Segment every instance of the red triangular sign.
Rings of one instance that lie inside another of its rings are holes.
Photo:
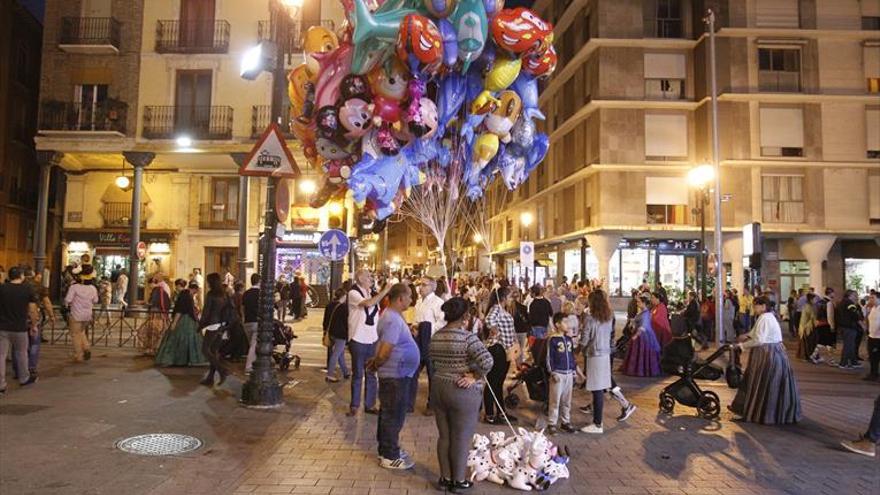
[[[264,132],[240,167],[239,174],[249,176],[268,176],[288,178],[295,178],[300,175],[300,171],[281,133],[280,129],[276,123],[271,123]]]

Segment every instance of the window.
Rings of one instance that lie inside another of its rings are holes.
[[[758,48],[759,70],[758,78],[760,91],[775,92],[801,92],[800,75],[800,63],[801,51],[796,48]]]
[[[880,46],[874,45],[868,45],[863,48],[863,63],[866,81],[867,81],[867,91],[870,93],[880,93]]]
[[[238,200],[239,182],[238,178],[226,177],[211,177],[210,202],[200,205],[200,229],[226,229],[238,227]]]
[[[880,30],[880,0],[860,0],[861,20],[862,30]]]
[[[803,133],[803,110],[798,108],[763,107],[760,110],[760,123],[761,155],[769,157],[802,157],[804,144]]]
[[[646,159],[660,160],[671,159],[686,159],[688,155],[688,143],[687,116],[682,114],[657,114],[645,113],[645,151]]]
[[[880,107],[875,107],[866,109],[866,142],[867,158],[872,159],[876,159],[880,158]]]
[[[212,70],[178,70],[176,76],[175,109],[175,130],[179,133],[188,133],[196,135],[201,135],[207,133],[211,125],[212,75]]]
[[[762,179],[763,221],[771,223],[804,223],[803,185],[803,176],[781,175],[764,175]]]
[[[543,202],[537,206],[536,211],[537,231],[537,235],[538,239],[544,239],[546,236],[546,223],[545,218],[546,214],[546,210],[545,206]]]
[[[869,203],[869,217],[873,224],[876,222],[880,222],[880,194],[877,194],[877,191],[880,191],[880,173],[870,172],[868,176],[867,187]]]
[[[686,77],[686,60],[684,54],[666,53],[644,53],[645,95],[646,99],[671,99],[676,100],[684,97],[684,85]]]
[[[416,246],[418,247],[422,247],[423,245],[423,238],[420,236],[419,235],[416,239]]]
[[[657,0],[657,7],[656,30],[655,35],[659,38],[681,38],[683,34],[682,12],[680,0]]]
[[[880,30],[880,17],[872,16],[863,16],[861,24],[862,24],[862,30]]]
[[[104,84],[82,84],[74,86],[74,105],[77,130],[95,130],[96,126],[103,126],[103,122],[105,106],[104,105],[108,97],[108,85]]]
[[[784,28],[800,28],[799,5],[799,0],[757,0],[756,11],[756,26],[761,27]]]
[[[511,218],[507,218],[505,224],[505,242],[509,242],[513,240],[513,221]]]
[[[688,209],[688,190],[687,181],[680,177],[646,177],[645,181],[646,189],[646,224],[669,224],[684,225],[688,223],[687,215]]]

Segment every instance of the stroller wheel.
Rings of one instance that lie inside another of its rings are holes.
[[[672,395],[664,391],[660,393],[659,407],[660,411],[667,414],[671,414],[674,410],[675,405],[675,401]]]
[[[514,393],[510,393],[504,398],[505,406],[508,408],[513,409],[518,407],[520,401],[518,396]]]
[[[721,409],[720,400],[717,394],[711,391],[704,391],[698,400],[697,407],[699,414],[705,419],[716,419],[719,417]]]

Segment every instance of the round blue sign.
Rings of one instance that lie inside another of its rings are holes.
[[[331,229],[324,233],[319,240],[319,250],[321,255],[333,261],[341,261],[346,257],[350,249],[350,242],[345,233],[337,229]]]

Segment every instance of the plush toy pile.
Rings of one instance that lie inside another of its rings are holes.
[[[506,484],[518,490],[545,490],[559,479],[569,478],[568,462],[570,458],[568,449],[555,446],[542,432],[529,432],[523,428],[518,428],[518,436],[506,438],[504,432],[491,432],[488,437],[478,434],[473,436],[473,447],[469,454],[468,461],[470,480],[475,481],[487,480],[497,484]]]
[[[314,167],[324,170],[323,186],[311,202],[316,207],[349,193],[359,206],[373,212],[379,221],[393,214],[411,188],[423,184],[427,171],[437,183],[456,185],[464,181],[468,197],[477,200],[497,174],[510,190],[520,185],[543,159],[549,146],[547,135],[537,132],[534,120],[544,118],[538,107],[538,78],[550,76],[556,66],[552,26],[527,8],[503,9],[504,0],[342,0],[348,19],[338,35],[325,27],[311,27],[304,37],[305,62],[288,74],[293,132],[302,143],[305,156]]]

